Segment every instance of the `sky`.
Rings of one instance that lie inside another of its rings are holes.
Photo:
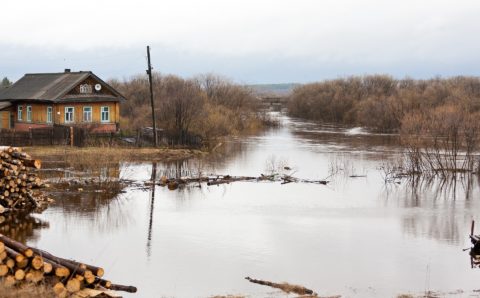
[[[125,79],[138,74],[146,74],[146,46],[150,44],[153,69],[162,73],[190,77],[204,73],[216,73],[240,83],[278,83],[295,82],[302,83],[355,75],[376,74],[387,74],[397,77],[429,78],[435,76],[480,75],[480,0],[405,0],[401,1],[379,0],[275,0],[160,0],[156,1],[140,0],[88,0],[76,1],[54,0],[17,0],[1,2],[0,7],[0,77],[8,76],[11,80],[18,80],[24,73],[59,72],[68,67],[73,71],[90,70],[105,79]]]

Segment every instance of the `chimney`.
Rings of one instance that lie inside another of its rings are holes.
[[[71,69],[67,68],[69,69],[65,69],[64,72],[66,73],[70,73],[71,71]]]

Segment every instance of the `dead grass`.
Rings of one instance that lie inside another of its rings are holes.
[[[110,147],[84,147],[84,148],[64,146],[41,146],[37,147],[25,147],[24,150],[34,157],[47,161],[57,159],[66,159],[71,162],[77,160],[81,162],[91,160],[95,161],[104,160],[108,160],[109,162],[132,161],[168,161],[185,159],[204,154],[207,154],[201,150],[187,149],[150,148],[132,148]]]
[[[46,286],[42,285],[27,285],[20,287],[6,287],[0,282],[0,297],[5,298],[36,298],[40,297],[45,298],[54,298],[56,297],[51,287]]]

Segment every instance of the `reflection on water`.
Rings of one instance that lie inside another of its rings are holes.
[[[149,223],[148,228],[147,247],[147,256],[150,257],[151,253],[151,242],[152,238],[153,220],[153,215],[155,199],[155,181],[157,181],[157,163],[153,162],[155,163],[152,163],[152,170],[151,179],[150,179],[152,183],[150,191],[151,195],[150,198],[150,202]]]
[[[0,216],[0,233],[6,236],[16,240],[23,243],[34,240],[39,237],[39,233],[41,229],[49,228],[49,223],[43,220],[37,218],[25,212],[17,212],[13,213],[4,214]]]
[[[461,288],[468,291],[477,287],[480,271],[471,270],[462,249],[468,246],[469,223],[480,207],[478,178],[443,182],[436,180],[398,180],[399,184],[386,182],[380,169],[382,164],[396,161],[399,157],[398,136],[375,134],[343,127],[326,126],[282,117],[283,126],[260,135],[227,141],[212,154],[202,159],[164,163],[123,163],[113,168],[112,173],[89,168],[92,177],[109,176],[128,179],[134,182],[108,192],[103,191],[99,183],[76,185],[78,168],[68,169],[74,176],[65,187],[68,191],[56,190],[56,203],[37,218],[50,223],[50,228],[38,230],[37,237],[26,237],[25,241],[60,255],[68,255],[105,267],[109,279],[138,286],[138,297],[208,297],[212,295],[242,294],[254,297],[277,296],[281,294],[244,281],[245,276],[304,285],[325,296],[338,294],[348,297],[392,297],[401,293],[425,291],[427,277],[429,289],[444,291]],[[265,171],[265,165],[273,156],[295,170],[295,177],[318,180],[328,177],[332,182],[326,185],[241,182],[208,187],[204,184],[173,191],[150,184],[142,188],[143,182],[158,179],[163,175],[175,177],[209,174],[258,176]]]

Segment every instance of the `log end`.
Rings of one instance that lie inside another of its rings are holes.
[[[66,297],[68,296],[68,292],[63,283],[59,282],[53,286],[53,290],[57,297]]]
[[[15,279],[19,281],[19,280],[23,280],[25,277],[25,271],[21,269],[19,269],[15,271],[15,276],[14,274]]]
[[[73,293],[80,291],[81,287],[81,281],[75,278],[71,278],[73,279],[69,279],[67,283],[66,288],[68,292]]]

